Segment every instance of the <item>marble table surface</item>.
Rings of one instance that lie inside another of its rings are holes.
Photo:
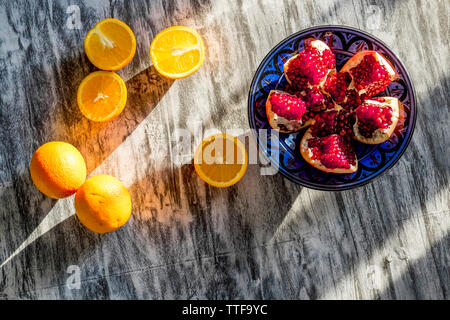
[[[0,265],[0,299],[426,299],[450,299],[449,122],[450,63],[449,44],[449,1],[388,1],[350,0],[295,1],[283,0],[209,1],[205,0],[149,1],[12,1],[0,0]],[[406,152],[394,168],[373,183],[345,192],[321,192],[298,186],[279,175],[261,176],[259,164],[250,165],[242,181],[226,190],[213,188],[200,181],[190,164],[179,165],[174,160],[174,133],[178,127],[196,133],[207,130],[248,129],[247,96],[252,77],[259,63],[270,49],[285,37],[304,28],[326,24],[348,25],[362,29],[383,40],[403,61],[415,86],[418,100],[418,117],[414,136]],[[39,145],[51,140],[68,141],[85,155],[89,174],[105,173],[116,176],[129,188],[133,201],[132,219],[121,230],[98,236],[84,228],[74,215],[73,197],[57,201],[43,196],[33,185],[27,168],[32,154]],[[118,72],[126,81],[129,92],[127,107],[120,117],[106,124],[97,124],[82,118],[75,101],[76,90],[82,78],[94,69],[83,52],[83,37],[98,20],[108,17],[120,18],[133,29],[137,40],[136,55],[130,64]],[[149,55],[149,45],[156,32],[173,25],[187,25],[198,30],[206,43],[206,60],[201,69],[191,77],[174,81],[161,78],[152,66]]]

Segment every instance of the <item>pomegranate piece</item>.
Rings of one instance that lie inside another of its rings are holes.
[[[353,111],[355,108],[361,104],[361,99],[365,97],[365,95],[360,96],[355,89],[350,89],[350,85],[352,81],[350,73],[346,72],[337,72],[329,75],[326,80],[324,87],[324,91],[329,94],[333,101],[335,102],[343,108],[349,111]]]
[[[297,131],[307,126],[311,121],[311,116],[307,111],[305,102],[300,98],[294,95],[289,94],[289,93],[277,90],[272,90],[269,95],[266,101],[266,113],[271,127],[285,133]]]
[[[312,134],[311,128],[307,130],[301,142],[301,154],[306,161],[314,167],[325,172],[340,173],[349,173],[357,171],[357,159],[352,145],[350,141],[344,139],[341,135],[333,134],[321,137],[317,137]]]
[[[329,136],[322,138],[321,145],[317,154],[317,156],[325,167],[332,169],[339,168],[349,169],[351,165],[356,165],[356,157],[351,145],[347,142],[345,142],[341,136],[336,134],[334,134]]]
[[[364,101],[355,111],[356,122],[353,128],[355,139],[366,144],[376,144],[381,143],[389,139],[393,132],[398,121],[399,113],[399,105],[400,103],[397,98],[387,97],[382,97],[380,98],[372,98],[374,99]]]
[[[388,107],[381,107],[370,103],[370,102],[366,102],[356,110],[356,115],[359,119],[358,123],[359,129],[360,134],[367,138],[371,138],[375,130],[380,129],[384,129],[388,127],[392,124],[392,108]]]
[[[300,151],[304,159],[313,166],[318,169],[326,172],[341,173],[350,173],[357,170],[357,164],[356,155],[351,143],[352,131],[352,114],[345,110],[330,110],[332,111],[322,112],[316,115],[310,127],[306,132],[302,139],[300,147]]]
[[[269,98],[270,102],[272,106],[272,111],[276,114],[285,118],[289,120],[299,120],[306,111],[306,107],[305,102],[296,96],[290,95],[284,92],[273,91]]]
[[[351,82],[351,77],[349,73],[339,72],[331,73],[327,78],[325,83],[324,90],[329,93],[331,97],[336,103],[340,104],[345,102],[347,94],[347,90]]]
[[[360,51],[348,60],[341,70],[340,73],[349,73],[351,77],[352,81],[348,89],[355,89],[360,96],[364,95],[365,97],[370,98],[384,90],[390,83],[399,77],[393,67],[387,59],[379,53],[375,51]]]
[[[323,41],[314,39],[307,39],[305,42],[305,47],[303,51],[288,60],[284,65],[284,73],[288,83],[300,91],[303,91],[314,86],[322,87],[329,72],[335,68],[335,58],[333,53],[327,45]]]
[[[302,95],[308,108],[313,111],[316,112],[322,111],[328,109],[334,109],[335,106],[331,98],[326,94],[317,86],[308,88],[304,91]]]

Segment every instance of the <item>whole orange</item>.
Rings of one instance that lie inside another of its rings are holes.
[[[38,189],[47,196],[57,199],[67,197],[75,193],[80,186],[85,182],[86,176],[86,165],[83,157],[79,151],[72,145],[68,143],[59,141],[53,141],[44,144],[37,149],[33,155],[30,164],[30,171],[33,182]]]
[[[117,179],[109,175],[97,175],[90,178],[80,187],[75,196],[75,205],[76,213],[81,223],[90,230],[99,233],[106,233],[117,229],[124,225],[130,217],[132,208],[131,197],[126,187]]]

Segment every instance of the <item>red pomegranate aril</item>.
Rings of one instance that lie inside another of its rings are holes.
[[[345,138],[345,139],[350,140],[353,135],[353,131],[352,127],[354,122],[354,118],[352,113],[344,110],[339,111],[339,112],[337,124],[337,128],[336,132]]]
[[[312,88],[308,88],[306,91],[304,96],[305,102],[308,108],[319,111],[326,108],[326,105],[324,104],[325,100],[324,96],[318,87],[314,87]]]
[[[328,111],[330,112],[325,112],[317,114],[314,118],[314,123],[311,127],[311,132],[313,136],[321,137],[327,135],[336,133],[336,125],[337,123],[336,119],[337,111]]]
[[[364,98],[364,96],[360,96],[357,92],[356,90],[347,90],[346,93],[346,102],[341,104],[343,108],[350,112],[352,111],[359,106]]]
[[[370,99],[376,101],[383,103],[386,102],[386,99],[382,97],[375,97],[373,98]]]
[[[324,112],[317,114],[314,118],[314,122],[311,126],[311,134],[317,137],[321,137],[336,133],[342,136],[348,140],[353,136],[353,132],[352,127],[354,123],[354,118],[352,113],[345,110],[338,111],[334,110],[332,111]]]

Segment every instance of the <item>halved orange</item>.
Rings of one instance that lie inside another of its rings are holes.
[[[248,162],[248,156],[244,145],[237,138],[225,133],[221,133],[206,137],[197,148],[194,157],[194,167],[200,178],[209,184],[216,187],[228,187],[237,183],[244,175],[246,171]]]
[[[87,34],[84,41],[84,46],[86,54],[91,63],[100,69],[105,70],[117,70],[122,68],[130,62],[134,55],[136,50],[136,40],[133,31],[123,22],[119,20],[110,18],[99,21]]]
[[[83,79],[78,89],[77,96],[77,102],[80,110],[85,117],[93,121],[102,122],[111,120],[118,116],[123,110],[126,104],[127,96],[127,91],[125,83],[121,77],[114,72],[106,71],[97,71],[90,74]]]
[[[198,70],[202,64],[204,59],[204,44],[199,34],[194,30],[188,27],[180,26],[176,26],[165,29],[156,35],[151,44],[150,49],[150,53],[153,64],[157,71],[164,76],[173,79],[177,79],[186,77],[192,74]]]

